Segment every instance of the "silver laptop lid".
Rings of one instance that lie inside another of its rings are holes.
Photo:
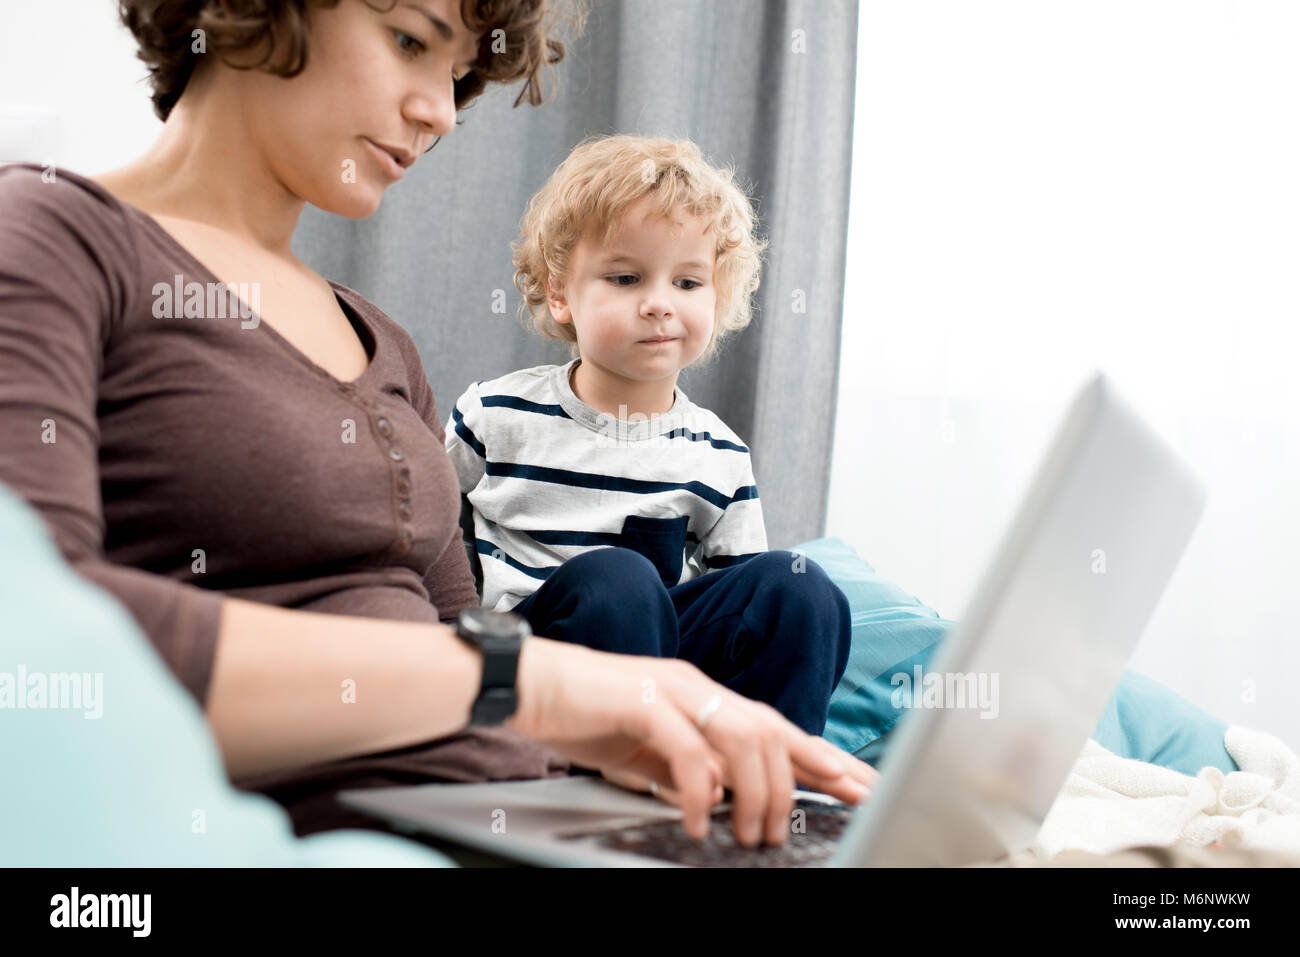
[[[892,680],[918,704],[902,716],[882,765],[880,787],[846,833],[834,865],[936,866],[988,861],[1029,846],[1114,689],[1204,509],[1205,493],[1197,479],[1137,416],[1102,373],[1096,373],[1077,396],[964,615],[936,652],[928,670]]]

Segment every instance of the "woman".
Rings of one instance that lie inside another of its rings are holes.
[[[162,134],[142,157],[97,178],[22,166],[0,169],[0,430],[16,437],[0,451],[0,477],[40,510],[72,565],[126,603],[175,674],[205,709],[233,781],[281,800],[300,833],[363,822],[334,806],[337,789],[431,780],[533,777],[567,772],[569,760],[631,786],[653,786],[684,810],[687,833],[702,838],[723,784],[733,790],[738,841],[784,841],[795,781],[856,803],[876,779],[869,767],[789,724],[771,708],[730,693],[684,662],[626,657],[529,636],[518,655],[517,707],[503,728],[465,727],[482,680],[482,657],[447,625],[478,602],[457,528],[458,503],[437,409],[410,336],[355,292],[319,277],[294,257],[289,243],[305,203],[352,218],[367,217],[414,159],[454,128],[456,113],[489,83],[526,79],[530,104],[539,104],[540,72],[565,54],[550,30],[545,0],[339,0],[319,2],[120,0],[121,12],[149,65]]]

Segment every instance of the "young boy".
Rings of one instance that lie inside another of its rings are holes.
[[[563,365],[538,366],[472,385],[458,400],[446,428],[448,451],[473,512],[485,607],[524,615],[536,634],[620,653],[684,658],[733,691],[770,704],[811,735],[823,733],[829,699],[847,664],[850,629],[847,599],[815,563],[786,551],[769,551],[748,449],[718,416],[692,403],[676,385],[680,369],[712,358],[724,334],[747,326],[764,243],[755,237],[753,208],[728,171],[712,167],[692,142],[621,135],[590,139],[577,147],[530,202],[514,247],[515,283],[525,297],[521,312],[541,335],[571,342],[575,358]]]

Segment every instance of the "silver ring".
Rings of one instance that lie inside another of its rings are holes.
[[[700,731],[704,730],[709,722],[719,709],[721,704],[721,696],[715,694],[707,700],[701,708],[696,721],[697,727]]]
[[[656,781],[651,780],[649,783],[649,790],[652,795],[657,798],[659,797],[659,786]]]

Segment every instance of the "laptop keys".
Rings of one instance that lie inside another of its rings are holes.
[[[798,828],[793,828],[784,845],[747,848],[735,841],[730,808],[715,810],[711,816],[710,833],[704,841],[697,843],[689,838],[678,820],[655,821],[612,829],[586,830],[559,835],[562,840],[593,839],[602,848],[694,867],[789,867],[812,866],[825,862],[833,855],[841,835],[854,813],[854,808],[803,799],[795,800],[795,808],[801,812]]]

